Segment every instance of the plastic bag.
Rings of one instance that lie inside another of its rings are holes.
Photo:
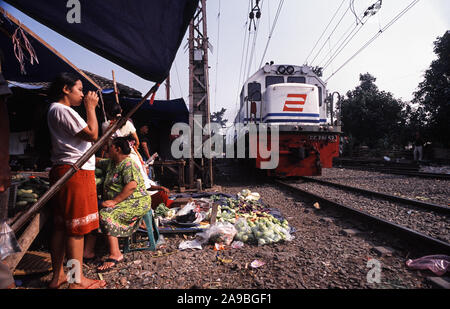
[[[180,250],[191,249],[202,249],[202,246],[200,242],[196,239],[194,240],[188,241],[184,241],[179,244],[179,248]]]
[[[178,211],[176,215],[179,216],[187,215],[190,212],[195,209],[196,206],[194,202],[188,202],[183,208]]]
[[[226,245],[230,245],[233,239],[237,232],[233,224],[226,222],[218,222],[211,226],[205,231],[201,233],[197,234],[202,244],[210,242],[211,243],[222,243]]]
[[[17,241],[14,233],[7,223],[6,222],[4,222],[0,224],[0,260],[4,259],[10,255],[16,253],[21,252],[21,249]]]
[[[237,231],[235,238],[237,241],[241,241],[245,243],[246,243],[250,242],[254,240],[254,236],[252,230],[248,224],[246,219],[242,218],[240,218],[235,222],[235,227]]]
[[[418,269],[425,270],[427,269],[431,271],[436,275],[441,276],[445,274],[450,267],[450,256],[442,255],[433,255],[429,256],[425,256],[421,258],[413,260],[410,259],[406,261],[407,267],[414,269]]]

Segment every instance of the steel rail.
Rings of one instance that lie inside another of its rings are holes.
[[[305,180],[314,182],[329,186],[338,188],[363,194],[371,195],[382,198],[388,200],[405,204],[412,205],[420,207],[429,209],[434,211],[443,213],[450,214],[450,207],[445,206],[437,204],[429,203],[412,199],[399,197],[397,196],[379,192],[345,185],[305,176],[301,176],[300,178]]]
[[[382,173],[394,174],[414,177],[431,178],[437,179],[450,180],[450,174],[438,173],[432,173],[415,171],[407,168],[393,168],[387,167],[365,166],[359,166],[344,165],[340,166],[335,167],[343,168],[361,170],[367,170],[374,171]]]
[[[351,207],[343,205],[320,196],[301,189],[294,186],[283,181],[278,180],[274,180],[276,184],[286,188],[298,194],[312,198],[324,205],[328,205],[340,211],[343,211],[356,216],[376,225],[383,227],[392,232],[396,233],[396,235],[401,235],[415,244],[421,243],[428,248],[435,250],[444,254],[450,254],[450,243],[442,241],[400,225],[375,216],[363,211],[361,211]]]

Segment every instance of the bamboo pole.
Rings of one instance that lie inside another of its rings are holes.
[[[25,214],[15,221],[11,227],[15,233],[35,214],[41,210],[42,208],[57,191],[75,174],[77,170],[87,162],[91,156],[95,154],[109,139],[116,130],[124,125],[129,118],[143,105],[148,98],[152,95],[152,101],[160,84],[158,83],[152,87],[144,97],[126,116],[122,116],[116,123],[112,125],[102,137],[85,153],[81,157],[63,176],[53,185],[50,188],[46,193],[42,195],[36,203],[24,213]]]
[[[115,95],[116,103],[119,104],[119,100],[118,93],[117,84],[116,82],[114,70],[112,70],[112,75],[113,81],[114,91]]]

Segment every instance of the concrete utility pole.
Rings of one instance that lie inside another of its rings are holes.
[[[210,104],[209,81],[208,50],[207,22],[206,15],[206,0],[200,0],[197,10],[190,24],[189,33],[189,72],[190,76],[189,93],[189,123],[191,130],[191,157],[189,161],[189,177],[188,181],[190,186],[193,187],[196,180],[200,178],[205,187],[213,187],[213,178],[212,159],[205,158],[202,153],[201,158],[194,158],[195,149],[194,148],[194,132],[197,131],[205,125],[210,123]],[[203,135],[202,143],[210,139],[210,135]],[[194,124],[194,115],[196,119],[202,119],[201,123],[197,120]],[[197,149],[197,153],[200,153],[201,149]]]

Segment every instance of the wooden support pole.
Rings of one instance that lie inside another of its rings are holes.
[[[114,90],[116,102],[118,105],[119,103],[118,90],[116,81],[115,76],[114,70],[112,70],[112,76],[113,80]]]
[[[156,83],[135,107],[129,111],[127,115],[122,117],[108,129],[105,133],[87,152],[83,154],[77,162],[54,184],[50,188],[46,193],[44,193],[32,207],[28,209],[26,213],[13,223],[11,227],[14,232],[18,231],[34,214],[38,213],[41,209],[48,201],[76,172],[76,171],[88,161],[90,157],[94,155],[107,142],[117,129],[123,126],[126,122],[144,103],[152,94],[152,100],[160,84]]]
[[[32,221],[25,230],[17,242],[22,250],[21,252],[15,253],[9,256],[3,261],[10,269],[12,272],[15,269],[41,230],[45,223],[47,219],[47,214],[43,211],[39,212],[41,213],[36,214]]]

